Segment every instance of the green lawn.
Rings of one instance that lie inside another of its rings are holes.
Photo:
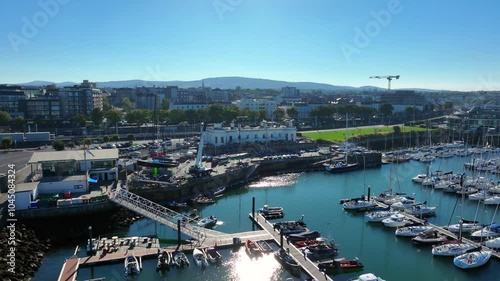
[[[309,138],[313,140],[324,139],[322,140],[336,141],[336,142],[345,140],[345,136],[346,130],[335,130],[337,131],[330,130],[327,131],[313,132],[302,133],[302,136]],[[385,134],[394,132],[392,125],[387,127],[371,128],[352,128],[348,129],[348,134],[349,138],[355,136],[359,136],[373,134]],[[415,127],[408,127],[404,127],[400,127],[402,132],[418,131],[425,131],[425,128]]]

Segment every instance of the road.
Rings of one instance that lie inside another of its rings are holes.
[[[8,165],[13,164],[15,164],[16,171],[26,166],[33,153],[33,151],[29,151],[23,150],[25,151],[18,151],[3,153],[5,152],[0,152],[0,174],[6,174],[9,169]]]

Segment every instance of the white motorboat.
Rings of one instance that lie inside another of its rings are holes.
[[[276,213],[281,213],[283,212],[283,208],[281,207],[269,207],[268,205],[264,205],[263,208],[261,208],[257,211],[263,214]]]
[[[217,219],[214,215],[201,219],[200,221],[197,222],[198,226],[206,228],[210,228],[216,225],[217,221]]]
[[[382,222],[383,220],[388,218],[395,214],[396,214],[396,212],[390,211],[375,211],[377,212],[372,212],[365,214],[365,221],[370,222]]]
[[[461,231],[464,232],[471,232],[479,230],[484,227],[476,221],[474,221],[462,220],[462,224],[458,223],[459,224],[453,224],[443,228],[447,229],[449,232],[458,233],[460,232],[460,224],[461,226]]]
[[[425,174],[420,174],[412,178],[412,182],[419,183],[421,183],[427,178],[429,177]]]
[[[485,238],[491,238],[500,236],[500,224],[498,224],[494,223],[479,230],[475,231],[471,234],[471,238],[477,240]]]
[[[138,261],[136,257],[132,255],[128,255],[130,256],[127,256],[124,262],[124,275],[127,276],[140,273],[140,267]]]
[[[379,277],[378,277],[371,273],[366,273],[354,278],[349,279],[349,281],[385,281],[385,280]]]
[[[434,228],[430,226],[426,226],[420,225],[418,226],[411,226],[398,228],[395,232],[396,235],[398,236],[415,237],[422,233],[429,231],[433,229]]]
[[[395,203],[391,205],[391,208],[395,210],[404,210],[412,207],[413,206],[420,204],[424,204],[426,203],[416,202],[414,199],[410,198],[404,198],[399,202]]]
[[[487,190],[482,190],[476,193],[468,195],[468,199],[472,201],[483,200],[490,198],[495,196]]]
[[[458,267],[463,269],[476,268],[481,266],[485,264],[490,260],[492,253],[491,251],[474,251],[476,252],[471,252],[465,253],[454,258],[454,264]]]
[[[343,209],[348,210],[367,210],[376,206],[376,203],[370,200],[371,201],[365,200],[352,200],[342,204]]]
[[[420,205],[415,205],[406,210],[405,208],[405,212],[416,217],[423,217],[434,216],[436,212],[437,207],[432,206]]]
[[[199,248],[195,248],[193,251],[193,259],[196,265],[201,268],[205,268],[209,263],[205,252]]]
[[[430,245],[439,244],[444,242],[448,240],[447,236],[438,232],[437,230],[433,229],[432,230],[424,232],[420,234],[413,238],[412,239],[413,243],[421,245]]]
[[[433,255],[444,256],[456,256],[481,247],[476,245],[472,244],[465,243],[459,240],[454,240],[456,241],[451,241],[444,244],[438,245],[433,247],[432,249],[432,253]]]
[[[190,263],[186,255],[183,251],[175,251],[173,255],[173,261],[175,265],[176,266],[180,268],[187,267],[191,266],[190,265]]]
[[[486,247],[488,247],[494,249],[500,249],[500,237],[496,237],[498,238],[494,238],[486,241],[485,243]]]
[[[382,220],[382,223],[387,227],[402,227],[412,223],[410,220],[406,219],[404,215],[398,213],[396,214],[395,214],[386,219]]]

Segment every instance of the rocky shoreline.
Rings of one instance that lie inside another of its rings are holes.
[[[16,229],[12,232],[7,226],[0,231],[0,280],[5,281],[30,280],[31,278],[42,264],[44,255],[52,246],[67,245],[75,245],[88,238],[89,234],[88,226],[92,226],[92,233],[94,237],[104,233],[112,231],[116,229],[127,227],[143,217],[135,213],[121,207],[116,210],[94,216],[84,216],[64,218],[52,218],[23,221],[23,224],[16,223]],[[8,256],[13,245],[9,245],[9,237],[15,237],[15,273],[9,272],[10,265],[8,263],[10,258]]]

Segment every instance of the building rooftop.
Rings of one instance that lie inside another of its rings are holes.
[[[85,150],[66,150],[62,151],[42,152],[34,152],[31,158],[28,162],[28,164],[56,161],[63,161],[74,160],[78,161],[89,160],[93,161],[98,160],[105,160],[112,159],[114,160],[119,158],[118,153],[118,149],[104,149],[102,150],[86,150],[88,152],[84,153]]]
[[[32,191],[38,186],[39,182],[29,182],[25,183],[22,183],[16,184],[16,192],[23,192],[27,191],[31,192]]]

